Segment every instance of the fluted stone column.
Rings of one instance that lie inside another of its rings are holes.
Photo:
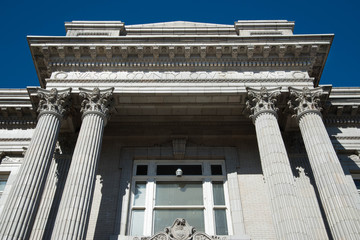
[[[251,117],[255,125],[256,132],[263,174],[268,187],[271,203],[273,218],[277,239],[313,239],[307,232],[306,224],[301,214],[300,205],[298,201],[294,179],[289,160],[277,121],[277,109],[275,105],[277,96],[280,95],[280,88],[268,90],[264,87],[259,90],[247,88],[249,99],[247,106],[252,112]]]
[[[21,167],[15,184],[10,193],[1,216],[0,225],[0,239],[28,239],[31,232],[31,227],[36,215],[36,213],[41,197],[42,192],[53,155],[59,131],[62,118],[68,106],[71,89],[59,91],[55,89],[50,90],[38,89],[38,95],[40,99],[38,111],[39,113],[38,122],[29,146],[25,154],[23,163]]]
[[[57,239],[61,240],[70,239],[85,239],[88,221],[90,212],[96,175],[96,171],[101,149],[104,127],[106,124],[109,113],[113,88],[100,91],[97,87],[92,91],[80,88],[80,94],[84,99],[82,103],[82,124],[74,151],[70,167],[55,223],[54,229],[52,235],[52,239]]]
[[[322,88],[310,89],[306,88],[300,89],[290,88],[291,99],[289,102],[290,107],[295,110],[300,129],[314,176],[315,180],[330,228],[332,234],[335,239],[360,239],[360,213],[354,200],[354,192],[350,190],[348,183],[340,163],[322,120],[320,104],[320,97],[323,93]]]

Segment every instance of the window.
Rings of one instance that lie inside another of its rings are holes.
[[[4,191],[7,181],[9,175],[7,174],[0,174],[0,199]]]
[[[204,232],[210,235],[229,235],[230,217],[226,180],[223,161],[181,161],[181,165],[173,162],[157,161],[148,161],[146,164],[141,161],[135,161],[134,166],[132,186],[132,196],[129,217],[128,235],[149,236],[164,230],[164,228],[171,225],[176,218],[183,218],[198,231]]]

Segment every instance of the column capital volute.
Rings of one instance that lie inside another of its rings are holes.
[[[260,114],[264,113],[268,113],[273,114],[277,119],[277,114],[278,108],[276,107],[277,97],[281,94],[280,89],[281,91],[281,87],[274,88],[270,89],[263,87],[259,89],[258,89],[247,87],[248,100],[246,102],[247,109],[251,111],[250,118],[253,120],[254,124],[256,119]]]
[[[289,108],[293,110],[295,114],[293,116],[297,118],[298,121],[300,121],[301,117],[308,113],[313,113],[317,114],[322,117],[321,112],[322,108],[321,107],[321,97],[326,94],[323,89],[322,87],[319,87],[311,89],[307,87],[300,89],[289,87],[290,96],[290,100],[288,102]]]
[[[60,90],[53,88],[50,90],[43,89],[41,88],[37,88],[36,91],[37,91],[37,95],[40,99],[37,110],[39,113],[39,119],[42,115],[46,114],[50,114],[54,115],[60,119],[58,120],[62,120],[66,115],[70,107],[71,103],[71,99],[70,95],[71,91],[71,88],[64,89]]]
[[[113,95],[114,87],[100,90],[97,86],[93,89],[78,88],[80,89],[79,95],[83,98],[81,105],[82,119],[87,115],[91,113],[99,115],[104,119],[105,125],[110,116],[110,114],[114,107]]]

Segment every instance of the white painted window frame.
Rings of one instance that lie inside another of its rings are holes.
[[[228,235],[232,235],[233,233],[231,218],[230,205],[226,169],[224,160],[184,160],[180,161],[152,160],[135,160],[133,166],[133,170],[131,185],[131,189],[130,206],[128,220],[127,233],[130,234],[132,211],[134,209],[144,209],[144,227],[142,236],[150,236],[154,234],[153,229],[154,227],[153,210],[163,208],[167,209],[171,208],[174,209],[173,206],[160,206],[155,207],[155,197],[156,182],[177,182],[181,181],[188,182],[202,182],[203,188],[203,206],[176,206],[181,209],[188,208],[197,209],[204,209],[204,222],[205,232],[209,235],[216,235],[215,215],[214,210],[217,209],[224,209],[226,213],[228,231]],[[180,178],[175,176],[156,175],[156,165],[178,165],[180,164],[185,165],[202,165],[202,175],[184,175]],[[214,206],[213,197],[213,191],[211,182],[223,182],[224,189],[225,205],[221,205]],[[146,187],[145,206],[133,206],[135,189],[136,182],[142,182],[146,183]],[[137,165],[148,165],[148,175],[136,175],[136,171]],[[211,175],[211,165],[222,165],[222,175]],[[170,226],[173,223],[169,223]]]
[[[10,172],[2,172],[4,171],[0,172],[0,180],[6,180],[6,182],[7,184],[8,179],[10,175]],[[3,191],[0,191],[0,200],[2,196],[4,191],[5,191],[5,187],[4,189]],[[7,185],[5,183],[5,186]]]

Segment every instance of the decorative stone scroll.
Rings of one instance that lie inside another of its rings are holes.
[[[86,114],[93,113],[97,114],[103,117],[105,121],[105,125],[106,125],[106,121],[109,117],[110,112],[113,110],[113,100],[112,93],[114,89],[113,87],[107,89],[101,90],[97,87],[92,90],[81,88],[79,88],[80,92],[79,95],[84,98],[81,105],[81,111],[83,114],[83,119]]]
[[[37,95],[40,99],[37,111],[39,112],[39,117],[43,114],[47,113],[51,113],[55,115],[60,119],[64,116],[67,112],[71,103],[70,98],[71,88],[69,88],[62,90],[58,90],[55,88],[50,89],[52,90],[40,89],[42,88],[37,88]]]
[[[248,97],[249,99],[246,103],[247,107],[251,112],[250,118],[252,118],[254,123],[256,118],[260,113],[267,112],[274,114],[277,118],[277,113],[278,109],[275,105],[277,98],[280,94],[280,87],[271,89],[266,89],[268,88],[263,87],[260,89],[256,89],[247,87],[246,89],[248,93]]]
[[[289,87],[290,95],[291,99],[288,102],[289,108],[294,110],[298,119],[300,119],[303,114],[309,112],[313,112],[321,116],[321,113],[320,113],[322,109],[320,105],[320,101],[321,101],[320,97],[324,94],[323,89],[320,87],[312,89],[307,88],[309,87],[304,87],[303,89],[299,89],[291,87]]]
[[[197,232],[194,227],[190,226],[186,221],[185,219],[181,218],[177,218],[171,226],[165,228],[164,232],[160,232],[148,238],[145,239],[148,240],[215,240],[224,239],[222,240],[228,239],[224,236],[225,237],[214,236],[210,236],[202,232]],[[138,240],[137,236],[136,238],[135,236],[134,240]],[[141,239],[144,240],[144,238]]]

